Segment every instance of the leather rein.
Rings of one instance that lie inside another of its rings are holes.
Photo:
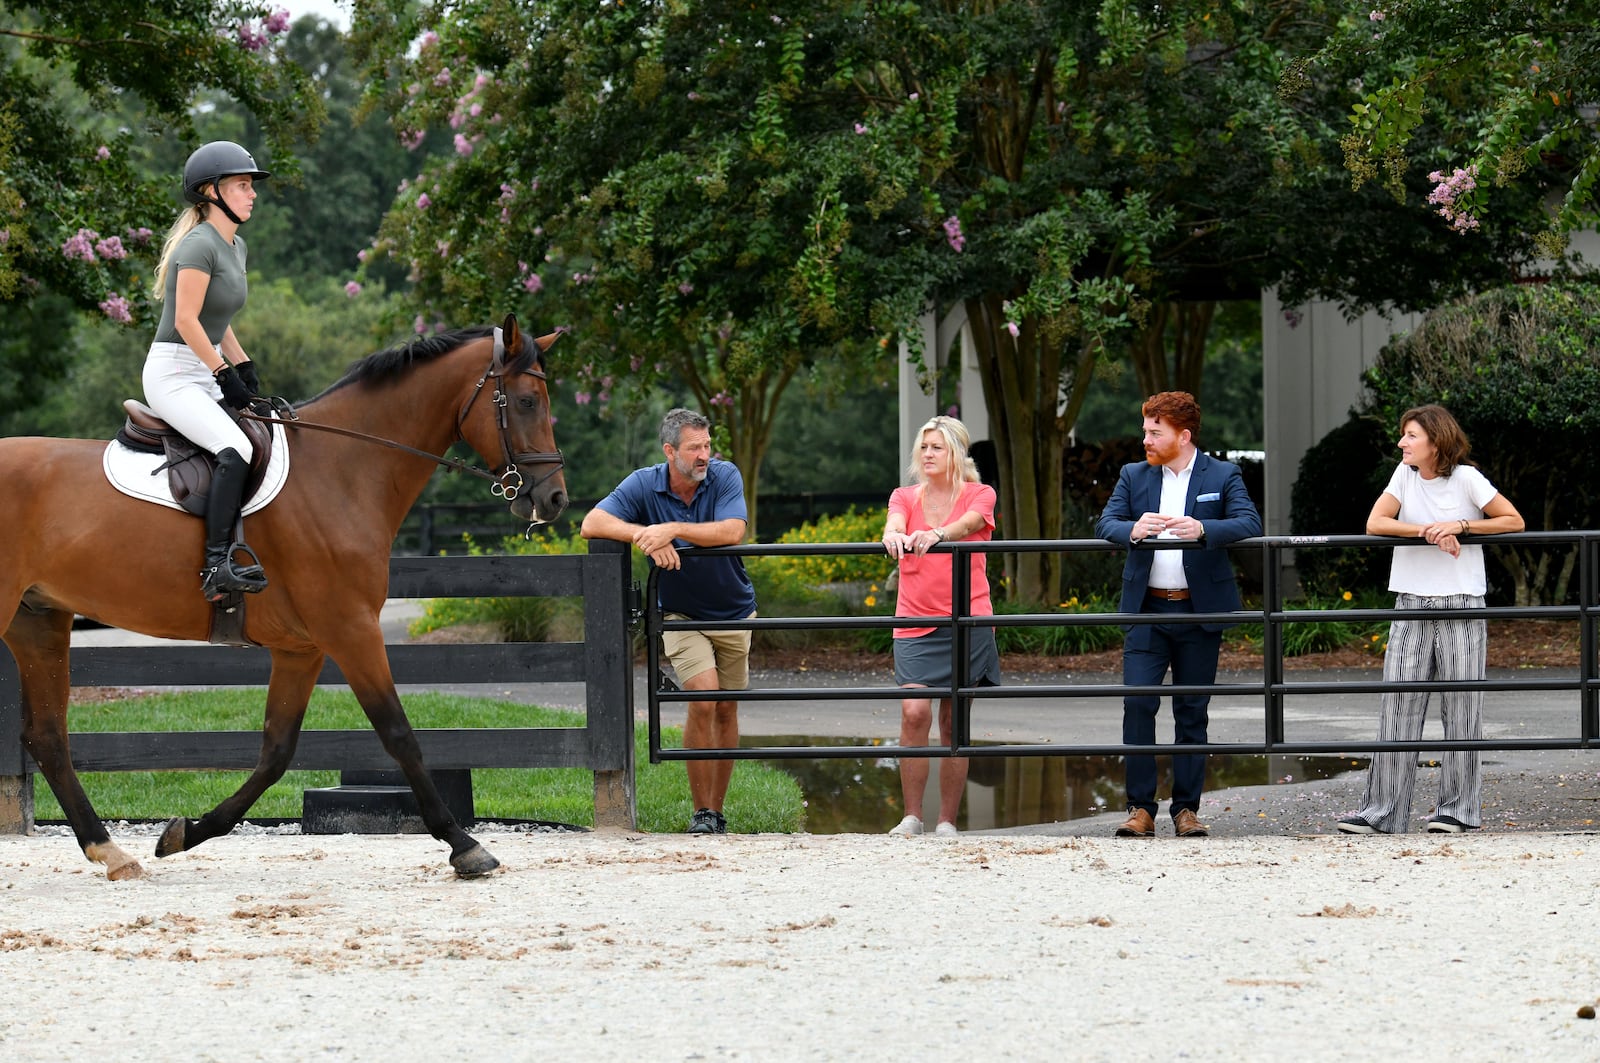
[[[525,482],[518,465],[548,464],[553,467],[526,487],[531,491],[564,468],[564,459],[559,449],[551,452],[512,452],[509,435],[509,398],[504,386],[508,369],[501,327],[494,328],[494,350],[489,364],[458,412],[456,440],[466,442],[463,429],[466,418],[487,381],[492,378],[502,461],[497,472],[470,466],[465,460],[449,458],[396,441],[332,425],[304,421],[289,403],[278,397],[260,399],[272,409],[270,416],[248,410],[237,411],[240,418],[292,428],[306,428],[340,435],[418,456],[454,472],[463,472],[491,482],[491,494],[509,502],[524,490]],[[521,372],[542,380],[547,378],[545,372],[534,365]]]

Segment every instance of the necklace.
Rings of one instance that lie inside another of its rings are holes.
[[[947,499],[929,499],[931,484],[924,484],[923,489],[922,507],[929,526],[936,527],[944,523],[953,510],[961,492],[962,484],[956,483]]]

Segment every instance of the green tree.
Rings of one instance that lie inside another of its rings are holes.
[[[809,366],[885,356],[930,306],[964,304],[973,332],[1000,469],[1001,505],[1012,537],[1056,538],[1061,528],[1062,450],[1101,364],[1128,361],[1143,389],[1199,385],[1201,360],[1218,299],[1250,298],[1274,282],[1291,295],[1332,292],[1348,303],[1432,299],[1527,256],[1508,242],[1431,260],[1452,234],[1372,189],[1351,190],[1334,146],[1346,86],[1322,72],[1279,90],[1289,57],[1318,51],[1343,5],[1315,0],[1268,5],[1239,0],[935,3],[853,0],[592,5],[570,0],[531,6],[500,0],[416,8],[399,0],[374,0],[358,10],[353,34],[404,138],[448,124],[455,154],[430,161],[389,212],[380,244],[413,273],[424,324],[452,313],[497,314],[510,302],[575,329],[569,349],[584,394],[615,399],[680,388],[726,426],[753,499],[783,389]],[[1020,596],[1056,600],[1059,559],[1033,553],[1010,559]]]
[[[1430,167],[1428,205],[1457,233],[1476,232],[1495,204],[1497,191],[1520,181],[1560,192],[1560,203],[1547,215],[1544,247],[1552,256],[1560,252],[1566,232],[1596,222],[1595,182],[1600,176],[1600,139],[1595,136],[1597,103],[1600,99],[1600,4],[1592,0],[1463,0],[1447,4],[1397,0],[1350,13],[1337,36],[1311,60],[1289,72],[1295,82],[1320,65],[1337,69],[1353,60],[1383,65],[1389,76],[1360,82],[1343,142],[1347,165],[1355,181],[1379,180],[1397,196],[1404,195],[1403,177],[1417,154],[1419,137],[1431,121],[1444,130],[1450,151],[1441,157],[1424,158]]]
[[[1592,528],[1600,518],[1600,502],[1588,476],[1572,472],[1589,468],[1600,456],[1600,285],[1585,282],[1499,288],[1457,301],[1429,314],[1415,332],[1389,343],[1363,378],[1370,392],[1361,410],[1394,432],[1405,409],[1430,402],[1442,403],[1459,420],[1472,442],[1472,459],[1524,516],[1530,529]],[[1577,552],[1530,547],[1499,550],[1517,604],[1546,604],[1566,601]]]
[[[171,171],[154,178],[140,164],[149,142],[170,135],[189,140],[189,106],[202,92],[226,93],[257,115],[275,152],[287,162],[289,144],[315,135],[324,109],[303,70],[277,55],[287,19],[266,4],[233,2],[54,1],[0,6],[0,315],[8,324],[33,313],[69,306],[121,322],[142,322],[148,315],[148,275],[160,234],[151,229],[170,220],[176,205]],[[6,372],[28,384],[0,398],[0,416],[20,409],[64,367],[66,359],[47,345],[5,345]]]

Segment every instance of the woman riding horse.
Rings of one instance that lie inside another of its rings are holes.
[[[155,296],[165,306],[144,367],[142,380],[148,406],[191,441],[216,456],[217,463],[208,496],[202,594],[213,602],[233,592],[260,593],[268,584],[259,564],[235,564],[234,526],[238,523],[253,449],[246,435],[218,404],[219,399],[239,411],[260,393],[254,364],[237,339],[231,323],[247,299],[246,244],[237,231],[250,218],[256,194],[255,183],[270,177],[239,144],[216,140],[193,151],[183,170],[183,194],[190,205],[178,216],[167,235],[155,277]]]

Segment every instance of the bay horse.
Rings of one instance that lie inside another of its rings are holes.
[[[437,464],[460,466],[437,456],[462,439],[493,469],[465,469],[490,481],[518,518],[550,521],[567,505],[562,459],[554,444],[543,354],[560,334],[528,338],[509,315],[501,329],[460,329],[381,351],[357,362],[331,387],[294,409],[288,432],[293,464],[288,481],[272,503],[246,519],[250,539],[271,584],[248,598],[244,636],[270,650],[271,669],[259,760],[240,788],[199,819],[170,819],[155,848],[159,859],[230,832],[289,764],[325,657],[334,659],[385,747],[412,786],[429,833],[449,846],[451,866],[464,878],[489,873],[499,862],[455,822],[425,769],[419,745],[394,686],[378,616],[386,599],[391,544]],[[105,441],[16,436],[0,443],[0,618],[10,618],[2,639],[19,664],[23,743],[57,798],[88,860],[103,864],[110,880],[142,876],[141,865],[113,842],[76,776],[68,748],[69,648],[74,613],[118,628],[164,638],[207,640],[212,610],[199,588],[205,522],[176,510],[129,497],[112,488],[101,469]]]

